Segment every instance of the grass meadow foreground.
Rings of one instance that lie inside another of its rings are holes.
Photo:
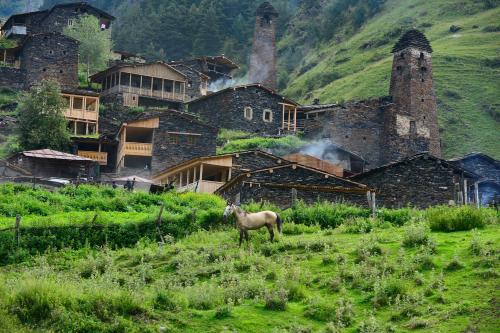
[[[83,186],[53,192],[14,185],[0,186],[0,229],[10,226],[16,213],[22,215],[20,243],[16,241],[13,231],[0,232],[0,332],[330,332],[496,332],[500,324],[498,264],[500,239],[499,213],[491,209],[457,208],[440,207],[427,210],[380,210],[377,219],[371,219],[367,210],[340,204],[303,205],[279,212],[285,219],[283,234],[270,244],[266,230],[250,233],[250,242],[238,248],[238,233],[232,224],[221,225],[224,201],[214,196],[194,194],[175,194],[153,195],[115,191],[106,188]],[[156,223],[161,202],[165,209],[160,229],[166,242],[159,244]],[[254,204],[245,207],[251,211],[260,210],[260,205]]]

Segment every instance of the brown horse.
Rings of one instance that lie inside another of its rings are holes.
[[[274,239],[274,226],[276,225],[279,233],[281,234],[282,230],[282,221],[280,217],[277,213],[270,211],[263,211],[256,213],[248,213],[244,211],[238,206],[229,202],[224,212],[224,222],[232,213],[236,219],[236,224],[240,232],[239,246],[241,246],[244,236],[248,243],[249,238],[248,234],[248,230],[256,230],[266,226],[269,232],[271,243]]]

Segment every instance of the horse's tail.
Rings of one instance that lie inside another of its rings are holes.
[[[278,232],[281,234],[282,232],[282,225],[283,221],[279,215],[279,214],[276,213],[276,220]]]

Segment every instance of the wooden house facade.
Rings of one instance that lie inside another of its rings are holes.
[[[68,120],[68,127],[70,131],[74,136],[83,135],[98,135],[99,108],[100,104],[99,94],[91,91],[78,90],[74,89],[72,90],[63,90],[61,94],[65,102],[66,106],[64,113],[65,118]]]
[[[112,103],[129,107],[136,107],[140,106],[149,107],[170,107],[178,110],[182,110],[183,104],[186,100],[186,93],[187,77],[183,74],[169,65],[162,62],[156,62],[154,63],[135,63],[131,64],[123,63],[114,66],[91,76],[91,81],[101,85],[101,94],[103,102]]]
[[[254,151],[245,151],[220,155],[199,157],[165,169],[153,175],[152,180],[156,183],[162,185],[173,185],[179,192],[190,191],[208,193],[213,193],[227,182],[241,174],[258,169],[286,164],[288,162],[278,157],[261,151],[256,150]]]

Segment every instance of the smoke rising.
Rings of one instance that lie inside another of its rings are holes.
[[[247,76],[244,76],[244,77],[229,79],[222,78],[213,82],[210,83],[208,87],[208,91],[212,92],[216,92],[227,88],[237,86],[249,84]]]

